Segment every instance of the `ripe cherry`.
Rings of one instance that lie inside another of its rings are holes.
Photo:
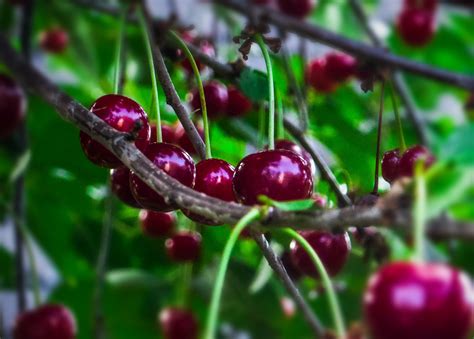
[[[4,74],[0,74],[0,139],[10,136],[18,126],[24,119],[25,115],[26,101],[25,95],[23,91],[13,79]]]
[[[305,160],[307,161],[311,169],[311,172],[314,176],[316,173],[316,166],[314,161],[310,154],[304,149],[300,146],[293,142],[289,140],[283,139],[278,139],[276,140],[275,141],[275,149],[279,149],[288,150],[293,152],[299,155]]]
[[[220,159],[206,159],[199,162],[196,166],[196,177],[194,189],[197,191],[225,201],[235,201],[235,197],[233,191],[232,180],[235,168],[225,161]],[[184,210],[183,211],[187,217],[199,223],[209,225],[217,225],[221,224],[216,221],[205,218],[188,211]]]
[[[129,182],[130,178],[130,171],[126,166],[122,166],[111,170],[111,189],[114,194],[123,202],[131,207],[140,208],[141,206],[135,199],[131,191]]]
[[[185,131],[183,126],[179,123],[178,123],[175,128],[175,133],[174,137],[175,143],[187,152],[192,155],[197,155],[197,153],[194,147]],[[203,128],[201,124],[197,124],[196,127],[199,134],[204,141],[204,132]]]
[[[214,118],[218,117],[222,115],[227,111],[228,105],[228,97],[227,88],[221,83],[217,81],[210,81],[204,85],[204,93],[205,97],[208,116],[210,118]],[[200,98],[197,89],[193,93],[192,98],[191,105],[194,111],[199,110],[199,114],[202,114]]]
[[[317,91],[323,93],[330,93],[334,91],[337,87],[337,83],[327,74],[326,65],[326,58],[319,58],[311,61],[307,66],[305,75],[307,83],[311,86]]]
[[[316,4],[316,0],[278,0],[277,3],[280,10],[286,15],[301,19],[307,17],[312,11]]]
[[[162,138],[162,142],[167,143],[173,144],[176,143],[175,136],[175,132],[174,127],[162,122],[161,125]],[[157,140],[157,135],[156,124],[152,123],[151,126],[151,136],[150,141],[152,142],[156,142]]]
[[[399,177],[399,164],[401,156],[398,148],[396,149],[390,150],[384,153],[381,164],[382,174],[383,177],[387,182],[392,183]]]
[[[397,23],[397,30],[404,42],[415,47],[420,47],[425,45],[432,40],[435,32],[435,25],[434,14],[430,11],[423,9],[418,9],[406,8],[399,15]]]
[[[120,95],[111,94],[100,97],[96,100],[90,108],[91,112],[103,120],[112,127],[122,132],[134,133],[136,136],[135,146],[142,151],[147,147],[150,137],[150,127],[147,116],[142,107],[137,103],[131,99]],[[80,134],[80,140],[82,148],[85,154],[90,161],[99,166],[110,168],[115,168],[121,165],[121,161],[114,155],[98,142],[94,140],[88,135],[81,131]]]
[[[227,90],[228,90],[228,101],[227,112],[226,112],[229,117],[237,117],[242,116],[249,112],[252,108],[252,103],[240,90],[233,86],[229,86]]]
[[[349,79],[350,77],[355,75],[357,70],[357,60],[350,55],[342,53],[330,53],[325,56],[326,62],[325,71],[328,77],[335,82],[343,82]]]
[[[162,310],[159,315],[159,322],[165,339],[198,339],[198,326],[197,321],[191,311],[185,309],[173,307],[169,307]]]
[[[469,279],[464,273],[444,264],[432,263],[393,262],[378,270],[370,279],[364,295],[364,311],[367,324],[374,339],[417,339],[426,338],[449,339],[460,339],[467,338],[471,322],[473,306],[473,298],[472,287]]]
[[[333,234],[328,232],[312,231],[301,231],[300,235],[304,237],[315,251],[321,260],[327,272],[330,276],[334,276],[340,272],[347,260],[351,247],[349,235],[346,232],[342,234]],[[304,248],[299,245],[294,239],[290,244],[290,252],[293,263],[303,274],[316,278],[318,278],[319,274],[314,264]]]
[[[75,318],[68,308],[62,305],[49,304],[20,314],[16,320],[13,331],[13,335],[14,339],[75,339],[77,331]]]
[[[154,238],[168,236],[175,227],[176,219],[174,213],[170,213],[158,212],[147,210],[142,209],[139,214],[139,218],[142,230],[145,235]]]
[[[66,48],[69,42],[69,36],[67,32],[61,28],[53,28],[46,31],[42,32],[40,39],[40,44],[41,48],[47,52],[52,53],[59,53],[63,52]]]
[[[416,145],[407,149],[403,154],[400,159],[399,164],[399,175],[402,176],[412,177],[414,174],[416,164],[418,160],[423,161],[425,169],[429,167],[434,163],[435,159],[434,157],[426,147],[420,145]]]
[[[251,154],[241,160],[236,169],[233,180],[234,193],[239,201],[247,205],[253,205],[259,203],[258,196],[264,195],[274,200],[281,201],[287,201],[310,198],[313,191],[313,182],[310,165],[300,156],[291,151],[283,150],[269,150]]]
[[[201,250],[201,237],[199,233],[186,231],[181,231],[166,240],[165,244],[166,250],[168,257],[174,261],[179,262],[195,261],[199,258]]]
[[[180,148],[174,145],[165,143],[151,143],[144,152],[145,156],[149,159],[159,168],[182,184],[191,188],[194,186],[195,174],[195,165],[190,155]],[[132,172],[130,179],[130,186],[132,194],[140,205],[144,208],[161,212],[168,212],[177,208],[153,190],[134,173]]]

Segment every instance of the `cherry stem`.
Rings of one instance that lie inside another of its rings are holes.
[[[262,148],[264,146],[265,142],[265,130],[266,116],[264,108],[263,107],[259,109],[258,116],[258,147]]]
[[[208,118],[206,101],[204,91],[203,85],[199,69],[193,56],[186,44],[179,35],[172,31],[169,32],[171,36],[179,47],[182,49],[191,65],[197,83],[201,106],[205,139],[206,151],[206,159],[212,158],[209,127],[209,122]]]
[[[191,282],[192,278],[193,264],[191,263],[184,263],[182,267],[181,277],[182,279],[181,289],[179,297],[179,304],[184,307],[188,304],[189,293],[189,289]]]
[[[127,13],[128,9],[124,9],[122,13],[120,18],[119,33],[117,37],[117,41],[115,59],[114,85],[114,93],[119,95],[121,91],[120,86],[120,81],[121,75],[123,54],[122,49],[123,51],[123,45],[125,34],[125,29]]]
[[[282,96],[280,91],[276,90],[277,112],[277,129],[276,133],[277,135],[277,139],[284,139],[284,121],[283,123],[284,118],[283,107]]]
[[[393,86],[393,84],[390,80],[390,87],[389,85],[390,90],[390,94],[393,108],[397,124],[398,133],[399,141],[399,146],[400,154],[401,154],[406,150],[406,146],[400,115],[398,110],[398,106],[396,102],[395,94]]]
[[[275,93],[274,86],[273,73],[271,59],[261,34],[256,34],[255,39],[262,52],[265,61],[267,72],[269,96],[269,110],[268,141],[268,149],[270,150],[274,149],[275,119]]]
[[[416,261],[422,262],[424,258],[425,250],[425,232],[426,210],[426,202],[427,198],[426,185],[426,180],[424,172],[424,160],[418,160],[415,166],[415,202],[413,206],[414,240],[415,247],[413,259]]]
[[[318,272],[321,278],[321,282],[324,287],[327,294],[328,298],[329,305],[331,310],[338,338],[343,339],[345,338],[345,328],[344,321],[340,305],[337,298],[335,291],[329,276],[321,260],[317,254],[308,242],[299,233],[294,230],[290,228],[284,228],[282,231],[287,234],[298,242],[304,249],[310,257]]]
[[[29,262],[32,276],[32,281],[34,301],[36,308],[41,304],[41,298],[39,282],[38,272],[32,246],[31,239],[30,235],[26,228],[23,224],[20,224],[20,231],[24,240],[25,247],[27,252]]]
[[[152,42],[150,39],[150,33],[144,16],[143,9],[139,11],[138,16],[142,32],[146,47],[149,66],[149,71],[151,76],[152,84],[152,90],[154,101],[154,105],[156,118],[156,122],[157,142],[162,142],[161,121],[160,107],[159,100],[158,88],[153,57],[152,48]]]
[[[381,138],[382,130],[382,126],[384,105],[385,83],[384,79],[381,84],[380,102],[378,118],[377,142],[376,148],[375,163],[374,180],[374,184],[372,194],[378,194],[379,184],[379,176],[380,158]]]
[[[237,241],[240,233],[253,221],[257,219],[262,215],[258,208],[253,208],[240,219],[232,231],[228,240],[225,246],[219,266],[212,294],[210,307],[206,323],[204,339],[215,339],[215,335],[217,326],[220,301],[224,284],[225,277],[233,247]]]

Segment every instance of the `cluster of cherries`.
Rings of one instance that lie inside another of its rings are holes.
[[[401,12],[398,17],[396,26],[399,34],[406,44],[416,47],[420,47],[425,45],[431,41],[434,35],[436,29],[435,16],[436,9],[438,4],[438,0],[404,0],[403,7]]]

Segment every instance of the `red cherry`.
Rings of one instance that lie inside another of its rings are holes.
[[[469,332],[473,306],[473,297],[472,288],[469,278],[463,273],[444,264],[430,263],[394,262],[383,267],[371,277],[364,295],[364,311],[368,326],[374,339],[419,339],[423,338],[442,339],[466,339]]]
[[[280,259],[283,265],[290,278],[295,281],[300,279],[302,275],[302,274],[298,268],[294,264],[292,258],[291,260],[291,255],[289,251],[284,251]]]
[[[114,194],[123,202],[128,205],[132,207],[139,208],[141,207],[139,203],[134,198],[130,189],[129,179],[130,177],[130,171],[126,166],[122,166],[115,169],[112,169],[110,174],[111,176],[111,189]]]
[[[422,9],[433,11],[436,10],[438,4],[438,0],[404,0],[403,7],[403,8]]]
[[[175,137],[175,131],[173,127],[167,124],[163,123],[161,123],[162,141],[162,142],[167,143],[173,144],[176,142]],[[151,136],[150,141],[152,142],[156,142],[157,140],[157,135],[156,124],[152,122],[151,127]]]
[[[399,15],[397,23],[397,30],[404,42],[415,47],[420,47],[425,45],[432,40],[435,32],[435,22],[433,13],[430,11],[422,9],[416,9],[406,8]]]
[[[100,97],[96,100],[89,110],[103,120],[112,127],[122,132],[134,132],[137,137],[135,144],[138,149],[142,151],[147,147],[150,139],[150,127],[147,116],[142,107],[137,103],[131,99],[120,95],[111,94]],[[113,168],[119,167],[122,163],[119,159],[98,142],[94,140],[88,135],[81,131],[80,134],[80,140],[82,148],[85,154],[90,161],[95,164],[102,167]]]
[[[209,41],[205,39],[188,38],[187,42],[190,42],[198,47],[202,53],[212,58],[215,57],[215,49],[212,43]],[[193,73],[192,67],[190,63],[187,59],[186,59],[182,61],[182,63],[183,69],[189,74]],[[202,62],[196,59],[196,64],[199,70],[203,70],[205,66]]]
[[[314,161],[310,154],[304,149],[300,146],[293,142],[285,139],[279,139],[275,140],[275,149],[281,149],[291,151],[299,155],[305,160],[306,160],[309,165],[311,169],[311,172],[314,176],[316,173],[316,166]]]
[[[328,232],[312,231],[301,231],[300,235],[304,237],[319,256],[327,272],[330,276],[334,276],[340,272],[347,260],[351,247],[349,235],[346,232],[342,234],[333,234]],[[295,266],[304,274],[318,279],[319,274],[315,266],[307,252],[294,239],[290,244],[290,252],[292,260]]]
[[[225,201],[235,201],[235,199],[233,191],[232,180],[234,172],[234,167],[227,163],[226,161],[218,159],[206,159],[199,162],[196,166],[196,177],[194,189],[197,191]],[[207,225],[219,225],[220,223],[200,216],[188,211],[183,210],[184,214],[196,222]]]
[[[253,205],[259,203],[258,197],[263,194],[274,200],[281,201],[288,201],[309,198],[313,191],[313,181],[310,167],[306,161],[300,156],[291,151],[283,150],[271,150],[252,154],[247,156],[241,160],[236,169],[233,180],[233,185],[235,194],[238,200],[243,203],[249,205]]]
[[[47,52],[52,53],[59,53],[63,52],[66,48],[69,42],[69,37],[68,33],[64,30],[60,28],[54,28],[49,30],[42,32],[40,39],[40,44],[41,48]]]
[[[0,139],[10,136],[18,126],[25,118],[26,100],[24,92],[12,78],[4,74],[0,74]]]
[[[435,159],[429,150],[423,146],[419,145],[415,145],[415,146],[408,148],[403,154],[400,159],[399,166],[399,175],[402,176],[412,177],[414,174],[416,164],[418,160],[423,160],[425,169],[429,167],[434,163]]]
[[[169,235],[175,226],[176,220],[176,216],[172,213],[168,213],[158,212],[147,210],[142,209],[139,214],[139,218],[142,230],[145,235],[154,238],[161,237]]]
[[[252,108],[252,103],[240,90],[233,86],[229,86],[227,90],[228,90],[228,98],[227,115],[231,117],[237,117],[242,116],[249,112]]]
[[[186,132],[183,127],[180,123],[178,123],[175,128],[175,134],[174,139],[176,144],[178,145],[187,152],[192,155],[197,155],[197,153],[194,147],[186,133]],[[199,124],[197,125],[196,126],[197,130],[202,139],[204,140],[204,132],[203,127]]]
[[[16,320],[13,331],[13,335],[14,339],[74,339],[76,336],[76,321],[69,309],[61,305],[49,304],[20,314]]]
[[[227,88],[221,83],[217,81],[210,81],[204,85],[204,93],[206,101],[207,112],[209,118],[215,118],[220,116],[226,112],[228,105],[228,97]],[[193,92],[192,97],[191,105],[194,111],[199,110],[199,114],[201,114],[201,106],[199,94],[196,88]]]
[[[316,0],[278,0],[277,3],[280,10],[286,15],[301,19],[307,17],[312,11],[316,4]]]
[[[198,325],[196,320],[192,312],[185,309],[168,307],[162,310],[159,315],[159,322],[165,339],[198,339]]]
[[[328,77],[335,82],[343,82],[356,74],[357,70],[357,60],[350,55],[342,53],[330,53],[325,56],[326,62],[325,71]]]
[[[390,150],[384,153],[381,164],[382,176],[387,182],[392,183],[399,177],[399,164],[401,156],[398,148],[396,149]]]
[[[191,188],[194,186],[195,174],[195,166],[193,161],[189,154],[177,146],[165,143],[151,143],[147,148],[144,154],[149,159],[159,168],[182,184]],[[154,191],[146,184],[132,171],[130,178],[130,186],[132,194],[140,205],[144,208],[161,212],[168,212],[176,209],[176,206],[166,202],[164,198]]]
[[[312,60],[308,65],[306,69],[306,75],[305,73],[307,83],[311,86],[317,91],[323,93],[330,93],[334,91],[337,87],[337,83],[335,83],[327,73],[326,68],[326,60],[323,58]]]
[[[195,261],[199,258],[201,250],[201,238],[200,234],[195,232],[181,231],[170,238],[166,240],[165,245],[168,257],[174,261],[179,262]]]

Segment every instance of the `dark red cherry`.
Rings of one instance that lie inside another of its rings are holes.
[[[431,153],[426,147],[419,145],[415,145],[415,146],[408,148],[403,154],[400,159],[399,166],[399,175],[402,176],[412,177],[414,174],[416,164],[418,160],[423,160],[425,169],[429,167],[434,163],[435,159]]]
[[[160,325],[163,335],[164,339],[198,339],[198,324],[192,312],[188,310],[180,308],[173,307],[169,307],[162,310],[159,315],[159,321]]]
[[[331,77],[329,77],[326,71],[326,62],[325,58],[321,58],[312,60],[307,66],[305,75],[307,83],[317,91],[323,93],[330,93],[334,91],[337,87],[337,83],[333,81]]]
[[[323,264],[327,272],[330,276],[334,276],[340,272],[347,260],[351,249],[351,245],[349,236],[346,232],[342,234],[333,234],[328,232],[312,231],[301,231],[300,233],[312,247],[319,257]],[[301,273],[314,278],[318,278],[319,274],[314,264],[304,248],[299,245],[294,239],[290,244],[290,252],[293,263],[299,269]]]
[[[161,125],[162,138],[162,142],[167,143],[173,144],[176,143],[175,136],[175,130],[172,126],[162,122]],[[153,142],[157,142],[157,135],[156,124],[152,122],[151,127],[151,136],[150,141]]]
[[[217,81],[210,81],[204,85],[204,91],[205,97],[208,116],[210,118],[215,118],[225,114],[228,107],[228,97],[227,88],[221,83]],[[196,88],[193,92],[192,97],[191,105],[194,111],[199,110],[199,114],[201,114],[201,106],[199,94]]]
[[[142,107],[137,103],[131,99],[120,95],[111,94],[100,97],[96,100],[89,110],[103,120],[112,127],[122,132],[133,132],[136,136],[135,146],[142,151],[147,147],[150,139],[150,127],[147,116]],[[119,159],[98,142],[94,140],[88,135],[81,131],[80,134],[80,140],[83,151],[89,160],[95,164],[102,167],[113,168],[119,167],[122,163]]]
[[[180,262],[195,261],[199,258],[201,250],[201,237],[199,233],[186,231],[181,231],[166,240],[165,245],[168,257],[174,261]]]
[[[40,39],[40,44],[41,48],[47,52],[52,53],[59,53],[63,52],[66,48],[69,42],[69,35],[64,29],[60,28],[53,28],[46,31],[42,32]]]
[[[24,92],[12,78],[4,74],[0,74],[0,139],[10,136],[18,126],[25,118],[26,100]]]
[[[158,212],[142,209],[139,214],[139,218],[141,226],[142,231],[145,235],[153,238],[162,237],[170,235],[175,226],[176,220],[174,213],[168,212],[170,213]]]
[[[180,123],[177,123],[175,129],[175,135],[174,137],[175,143],[187,152],[192,155],[197,155],[197,153],[194,147],[186,133],[186,132],[183,127]],[[196,127],[199,134],[204,141],[204,132],[203,128],[201,124],[197,124]]]
[[[278,0],[277,3],[280,10],[286,15],[301,19],[307,17],[312,11],[316,4],[316,0]]]
[[[406,8],[400,14],[397,23],[397,30],[404,42],[409,45],[416,47],[420,47],[425,45],[432,40],[435,32],[435,22],[434,15],[431,11],[422,9],[416,9]]]
[[[393,262],[378,270],[370,279],[364,295],[364,314],[373,339],[419,339],[423,338],[450,339],[462,339],[467,338],[471,324],[473,305],[473,294],[470,280],[464,273],[444,264],[434,263]]]
[[[195,165],[190,155],[180,148],[174,145],[165,143],[151,143],[144,152],[145,156],[155,164],[159,168],[182,184],[191,188],[194,186],[195,174]],[[132,172],[130,179],[130,186],[132,194],[140,205],[144,208],[161,212],[168,212],[177,208],[154,191],[135,174]]]
[[[316,166],[314,161],[310,154],[304,149],[300,146],[293,142],[285,139],[279,139],[275,140],[275,149],[279,149],[288,150],[293,152],[299,155],[305,160],[307,161],[310,166],[312,174],[315,175],[316,171]]]
[[[242,116],[249,112],[252,108],[252,103],[240,90],[233,86],[228,86],[228,98],[227,115],[230,117],[237,117]]]
[[[197,191],[216,198],[226,201],[235,201],[235,197],[233,191],[232,180],[235,168],[225,161],[220,159],[206,159],[199,162],[196,166],[196,177],[194,189]],[[219,225],[219,222],[205,218],[183,209],[184,214],[194,221],[207,225]]]
[[[384,153],[381,164],[382,176],[387,182],[392,183],[399,177],[399,164],[401,156],[398,148],[396,149],[390,150]]]
[[[210,57],[215,57],[215,49],[212,43],[205,39],[192,37],[190,34],[190,38],[187,38],[189,42],[198,47],[201,52],[206,55]],[[186,59],[182,61],[182,63],[183,69],[189,74],[193,73],[192,67],[190,63],[187,59]],[[199,70],[203,70],[205,66],[202,62],[196,59],[196,64]]]
[[[432,11],[436,10],[438,4],[438,0],[404,0],[403,7],[404,8],[414,8],[423,9]]]
[[[111,189],[114,194],[123,202],[128,205],[132,207],[139,208],[141,207],[139,203],[135,200],[131,191],[129,182],[130,178],[130,171],[126,166],[122,166],[111,170]]]
[[[291,279],[295,281],[301,278],[302,274],[300,271],[294,264],[289,251],[284,251],[280,259],[282,263],[285,268],[286,272],[287,272]]]
[[[75,318],[68,308],[62,305],[48,304],[35,309],[20,314],[16,320],[13,331],[13,335],[14,339],[75,339],[77,331]]]
[[[342,53],[333,52],[328,54],[325,56],[326,62],[325,70],[328,77],[335,82],[343,82],[349,79],[350,77],[355,75],[357,71],[357,60],[350,55]]]
[[[300,156],[288,150],[271,150],[250,154],[241,160],[236,169],[233,180],[234,193],[239,201],[247,205],[259,204],[258,196],[264,195],[274,200],[281,201],[289,201],[309,198],[313,191],[313,182],[310,165]]]

